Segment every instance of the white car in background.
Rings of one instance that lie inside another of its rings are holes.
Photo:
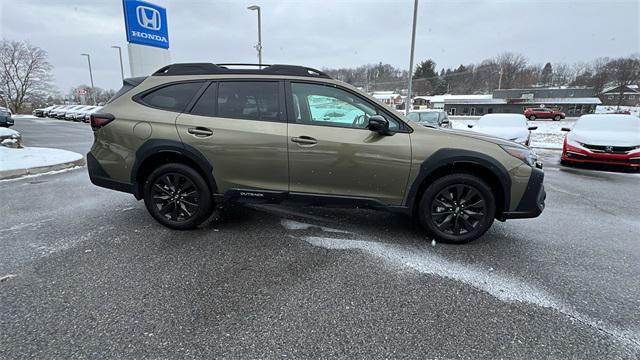
[[[78,115],[77,119],[80,121],[86,122],[86,123],[90,122],[90,115],[102,109],[102,106],[95,106],[90,109]]]
[[[451,124],[446,112],[442,110],[430,109],[425,110],[412,110],[407,116],[407,118],[419,124],[429,126],[429,125],[437,127],[451,128]]]
[[[91,105],[87,105],[79,108],[76,108],[66,112],[65,115],[65,119],[69,120],[78,121],[82,121],[83,117],[83,114],[90,110],[94,108],[96,106]]]
[[[526,117],[521,114],[485,114],[474,124],[469,124],[468,126],[473,131],[513,141],[526,146],[530,146],[531,131],[536,130],[538,126],[529,126]]]

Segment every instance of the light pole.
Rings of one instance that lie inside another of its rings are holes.
[[[82,56],[86,56],[88,61],[89,70],[91,86],[91,89],[93,101],[93,105],[96,105],[96,100],[94,88],[94,84],[93,80],[91,63],[89,54],[84,53],[80,55]]]
[[[123,64],[122,55],[122,51],[120,46],[111,46],[111,48],[118,49],[119,57],[121,72],[121,77],[124,82],[124,75]]]
[[[416,25],[417,18],[418,0],[414,0],[413,22],[412,29],[412,34],[410,56],[409,77],[408,88],[407,99],[405,103],[405,112],[407,116],[410,111],[411,106],[412,84],[413,68],[414,54],[415,43]]]
[[[260,6],[254,5],[253,5],[246,8],[253,11],[255,10],[257,11],[258,19],[258,42],[256,46],[254,47],[258,50],[259,65],[262,65],[262,54],[261,33],[261,10]]]

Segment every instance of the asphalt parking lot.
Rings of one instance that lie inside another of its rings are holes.
[[[407,217],[376,211],[276,206],[237,206],[219,220],[195,231],[177,232],[158,225],[132,196],[92,186],[84,168],[59,173],[0,182],[0,197],[4,209],[0,229],[0,344],[0,358],[318,358],[637,358],[640,354],[640,203],[638,194],[640,174],[559,167],[559,152],[543,151],[548,206],[540,218],[496,223],[482,239],[467,245],[455,246],[430,242]],[[26,146],[50,146],[86,153],[93,139],[88,125],[54,120],[17,120],[15,129],[22,132]]]

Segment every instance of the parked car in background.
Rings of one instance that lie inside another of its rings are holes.
[[[14,121],[11,113],[8,109],[4,108],[0,108],[0,127],[9,127],[14,125]]]
[[[52,117],[59,119],[64,119],[66,112],[78,105],[64,105],[52,112],[53,116]]]
[[[81,105],[71,109],[65,113],[65,120],[80,121],[80,119],[78,119],[79,114],[83,112],[84,111],[88,110],[94,106],[91,105]]]
[[[413,121],[422,125],[440,127],[447,128],[451,128],[451,124],[446,112],[442,110],[426,109],[428,110],[419,110],[411,111],[407,116],[407,118]]]
[[[93,108],[82,113],[78,115],[79,120],[87,123],[91,121],[90,120],[91,114],[95,113],[101,110],[102,108],[102,106],[94,106]]]
[[[37,108],[32,111],[32,115],[38,117],[44,117],[44,112],[45,110],[53,107],[54,106],[48,106],[50,107],[41,108]]]
[[[564,140],[561,158],[561,164],[568,165],[578,163],[607,164],[621,165],[640,169],[640,118],[631,115],[621,114],[593,114],[581,116],[575,123],[572,128],[561,128],[568,133]]]
[[[536,130],[538,126],[529,126],[524,115],[516,114],[485,114],[476,123],[475,125],[471,124],[468,125],[473,131],[513,141],[526,146],[530,146],[531,131]]]
[[[530,120],[543,119],[553,119],[554,121],[558,121],[566,117],[565,113],[556,110],[545,108],[527,108],[524,112],[524,116]]]
[[[73,120],[73,114],[77,111],[85,107],[87,105],[75,105],[67,109],[61,117],[62,119],[67,120]]]
[[[50,107],[43,109],[43,116],[46,117],[52,117],[52,112],[64,105],[54,105]]]

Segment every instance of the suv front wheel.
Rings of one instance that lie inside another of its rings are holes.
[[[213,208],[212,194],[203,177],[191,167],[182,164],[170,163],[161,166],[154,170],[147,178],[143,187],[145,205],[150,213],[158,222],[172,229],[183,230],[194,228],[202,223],[211,215]]]
[[[465,243],[476,239],[481,236],[489,229],[493,222],[496,210],[494,196],[490,187],[480,178],[467,174],[458,173],[445,176],[433,182],[425,191],[421,199],[419,209],[419,216],[422,226],[438,241],[450,243]]]

